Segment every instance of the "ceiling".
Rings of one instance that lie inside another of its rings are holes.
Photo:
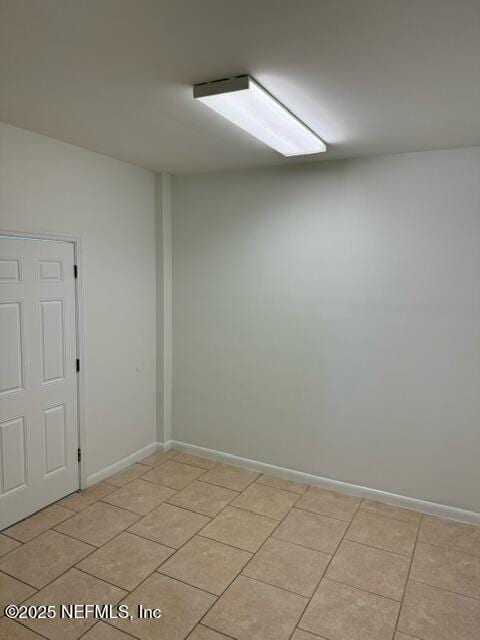
[[[0,0],[0,120],[152,169],[180,173],[305,162],[305,158],[283,158],[192,99],[192,84],[244,73],[252,75],[329,144],[329,151],[308,161],[433,149],[480,145],[480,0],[81,0]]]

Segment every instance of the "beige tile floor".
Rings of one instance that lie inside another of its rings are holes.
[[[161,619],[134,620],[38,620],[15,622],[0,616],[0,638],[7,640],[130,640],[308,640],[480,640],[480,528],[426,516],[416,512],[303,485],[179,452],[157,453],[81,493],[74,494],[0,533],[0,610],[8,603],[45,604],[76,603],[126,604],[135,615],[137,605],[162,609]]]

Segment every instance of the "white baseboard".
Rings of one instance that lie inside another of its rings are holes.
[[[241,457],[224,452],[172,440],[163,445],[165,451],[173,448],[190,453],[211,458],[218,461],[235,465],[244,466],[257,471],[277,475],[289,480],[313,485],[368,499],[380,501],[397,506],[416,510],[426,514],[476,525],[480,525],[480,514],[472,511],[415,498],[400,495],[315,475]]]
[[[161,443],[154,442],[138,450],[116,462],[88,476],[87,477],[86,487],[89,487],[122,470],[153,453],[158,450],[163,450],[163,444]]]
[[[167,452],[171,450],[173,446],[173,440],[170,440],[163,443],[157,442],[157,447],[159,451]]]

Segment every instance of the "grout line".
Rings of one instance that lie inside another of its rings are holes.
[[[173,552],[177,552],[181,547],[177,548],[171,546],[153,539],[145,536],[136,532],[131,531],[128,529],[124,532],[131,534],[129,535],[134,535],[144,540],[152,542],[156,542],[155,543],[173,550]]]
[[[396,599],[386,595],[375,592],[365,588],[356,586],[329,576],[325,575],[323,577],[327,580],[343,585],[355,590],[373,595],[377,597],[385,599],[390,601],[396,604],[400,605],[401,601],[400,599]]]
[[[449,593],[460,597],[467,598],[476,602],[480,601],[480,597],[473,596],[462,593],[434,585],[424,581],[417,578],[410,578],[410,582],[415,582],[419,584],[423,584],[439,591]]]
[[[186,485],[180,488],[171,486],[164,483],[160,483],[157,481],[148,479],[148,478],[141,476],[142,477],[138,478],[155,486],[163,486],[170,489],[174,490],[177,492],[181,491],[189,486],[190,486],[191,482],[190,482]]]
[[[202,482],[236,491],[241,494],[258,480],[258,479],[262,474],[251,469],[243,468],[245,467],[240,467],[233,465],[228,465],[224,463],[217,462],[214,468],[208,470],[207,473],[212,470],[221,465],[230,467],[233,466],[234,468],[256,474],[254,478],[242,489],[233,489],[232,487],[228,487],[217,482],[213,482],[209,480],[203,479]]]
[[[198,586],[188,582],[183,579],[164,573],[160,572],[161,566],[157,568],[149,575],[153,575],[153,573],[157,573],[159,575],[181,583],[189,587],[203,592],[214,597],[217,601],[221,597],[231,583],[219,594],[213,593],[212,591],[208,591],[206,588]]]
[[[364,507],[360,509],[361,514],[362,513],[370,514],[393,520],[397,522],[401,522],[405,524],[418,525],[421,519],[420,517],[416,522],[412,521],[405,520],[395,516],[383,513],[379,513],[377,510],[371,509],[367,507]],[[413,509],[404,509],[418,514],[421,516],[421,512],[414,511]],[[403,509],[403,507],[398,507],[394,505],[389,505],[399,509]],[[386,504],[385,502],[380,504]]]
[[[259,515],[265,517],[267,517],[274,521],[278,523],[282,522],[286,516],[283,516],[281,519],[277,518],[273,518],[272,516],[268,516],[264,514],[257,511],[252,510],[252,508],[250,508],[238,505],[231,504],[232,507],[245,511],[254,515]]]
[[[323,553],[323,554],[332,556],[335,553],[330,550],[320,549],[308,546],[302,543],[297,542],[293,542],[292,540],[285,538],[281,537],[277,534],[278,535],[272,535],[268,537],[271,537],[275,540],[288,543],[302,548],[308,550],[315,551],[319,553]]]
[[[207,536],[200,531],[196,535],[206,540],[208,540],[222,544],[238,551],[242,551],[248,553],[252,555],[252,557],[249,561],[251,560],[256,553],[258,553],[259,549],[255,551],[248,550],[246,549],[218,539]],[[268,540],[270,536],[266,539]],[[263,546],[263,542],[261,546]]]
[[[51,640],[41,632],[40,632],[36,630],[34,631],[29,627],[25,625],[23,620],[16,619],[12,619],[12,622],[19,624],[22,628],[26,629],[32,633],[37,634],[42,638],[46,640]],[[1,617],[0,620],[5,619],[9,619]]]
[[[255,483],[253,484],[259,484],[266,487],[283,491],[294,494],[300,498],[307,492],[309,485],[302,485],[306,487],[306,490],[302,493],[301,493],[288,489],[274,486],[265,482],[261,482],[262,478],[262,477],[267,474],[263,474],[253,482]],[[290,481],[296,484],[302,484],[300,483],[295,483],[294,481]]]
[[[344,537],[343,541],[348,543],[361,546],[378,551],[385,553],[390,554],[399,558],[410,561],[412,556],[407,556],[401,553],[375,546],[362,541],[361,542]],[[412,553],[413,556],[413,550]]]
[[[0,574],[2,573],[10,577],[23,584],[31,589],[34,589],[35,593],[31,594],[25,598],[26,599],[21,602],[23,602],[31,597],[36,593],[44,587],[40,587],[35,586],[16,576],[12,574],[8,571],[3,568],[0,568]],[[2,616],[3,618],[3,613],[0,617],[0,620]]]
[[[108,578],[101,577],[86,570],[77,565],[81,564],[79,563],[71,567],[92,578],[94,578],[102,581],[112,586],[125,592],[126,594],[119,602],[125,598],[136,589],[138,585],[132,588],[131,590],[127,588],[114,583],[107,579]],[[155,573],[162,563],[166,561],[168,558],[158,565],[152,572],[148,574],[147,578],[148,577]]]
[[[277,524],[283,521],[283,517],[280,521],[276,518],[255,512],[245,508],[234,505],[230,502],[229,504],[225,506],[222,510],[215,518],[223,512],[226,507],[228,507],[244,512],[246,512],[252,515],[267,519],[273,523]]]
[[[359,540],[347,537],[348,529],[344,535],[345,541],[363,545],[370,548],[389,553],[411,560],[414,552],[415,544],[412,548],[412,554],[408,555],[390,550],[373,544],[369,544],[363,541],[359,541]]]
[[[344,532],[334,550],[329,561],[326,566],[324,571],[311,597],[309,598],[307,603],[295,626],[294,630],[290,636],[290,640],[293,636],[297,628],[298,629],[303,630],[298,626],[302,619],[305,614],[307,608],[311,602],[317,591],[320,585],[324,579],[337,552],[344,539],[349,527],[346,527]],[[352,517],[352,522],[358,511],[363,501],[364,500],[360,500],[359,504],[358,504]]]
[[[91,631],[101,623],[103,622],[106,625],[105,620],[100,619],[96,621],[94,625],[88,628],[85,632],[81,633],[82,634],[75,639],[77,640],[81,640],[81,638],[83,638]],[[128,638],[132,638],[134,640],[139,640],[133,636],[128,632],[122,630],[122,631]],[[113,628],[117,630],[112,624],[112,628]]]
[[[226,504],[217,514],[213,515],[208,515],[202,512],[196,511],[191,508],[179,505],[166,501],[163,504],[185,510],[195,515],[203,516],[204,517],[209,518],[210,521],[214,520],[225,508],[231,506],[231,503]],[[208,525],[203,525],[206,526]]]
[[[151,514],[154,510],[163,504],[167,502],[164,500],[158,504],[152,509],[145,514],[143,514],[133,511],[133,510],[123,506],[121,508],[119,505],[110,503],[102,498],[97,502],[101,502],[104,504],[122,509],[133,515],[139,516],[140,520],[147,516]],[[132,526],[137,523],[133,523],[133,524],[129,526]]]
[[[0,534],[12,540],[21,544],[25,544],[25,543],[15,538],[10,534],[6,533],[6,532],[10,527],[7,527],[7,528],[1,531],[0,530]],[[15,523],[12,527],[15,526],[21,522],[23,522],[23,520],[22,520],[17,523]],[[38,512],[37,512],[35,513],[40,513]],[[36,515],[34,514],[33,514],[31,515]]]
[[[480,560],[480,554],[473,553],[469,551],[466,551],[457,547],[453,547],[442,545],[421,539],[418,539],[418,543],[428,545],[433,547],[447,551],[450,551],[469,556],[476,559]]]
[[[404,520],[400,520],[396,518],[393,518],[384,514],[380,514],[366,509],[359,509],[359,513],[355,515],[373,516],[375,518],[380,518],[381,520],[392,521],[392,519],[394,523],[402,524],[407,527],[415,527],[418,529],[420,526],[421,518],[416,522],[405,522]]]
[[[334,517],[330,515],[326,515],[326,514],[311,510],[301,506],[296,506],[297,509],[316,515],[338,521],[338,522],[342,522],[348,525],[350,525],[353,520],[353,519],[357,513],[358,509],[355,512],[350,520],[347,520]]]
[[[20,547],[21,546],[25,545],[37,538],[41,535],[47,531],[52,530],[57,526],[69,520],[79,513],[75,511],[66,507],[62,507],[65,509],[72,512],[72,515],[67,516],[66,518],[45,529],[44,529],[32,537],[25,541],[18,540],[11,535],[1,532],[4,535],[15,541],[20,543]],[[24,519],[12,526],[12,527],[22,522],[48,508],[46,507],[36,512],[30,516]],[[3,556],[0,557],[4,557],[16,549],[12,549],[12,550]],[[58,503],[51,503],[54,504]],[[53,506],[49,505],[47,506]]]
[[[398,631],[398,626],[400,618],[401,612],[403,608],[405,597],[406,592],[410,578],[412,568],[417,545],[419,535],[420,535],[421,526],[423,521],[423,514],[422,514],[419,521],[415,541],[413,546],[412,555],[410,561],[409,568],[407,574],[400,604],[395,623],[394,632],[394,637]]]
[[[240,573],[235,577],[243,577],[260,583],[285,592],[289,594],[297,596],[309,601],[312,596],[307,595],[298,592],[293,590],[286,587],[281,586],[277,584],[272,584],[272,583],[260,578],[243,573],[245,566]],[[312,595],[318,586],[318,582],[312,594]]]
[[[196,623],[195,627],[191,631],[186,639],[187,640],[191,639],[193,637],[192,635],[197,627],[201,626],[205,628],[210,631],[212,631],[217,634],[218,634],[220,633],[202,621]],[[229,640],[237,640],[237,639],[230,635],[225,633],[226,632],[222,632],[220,635],[226,636],[225,637]]]

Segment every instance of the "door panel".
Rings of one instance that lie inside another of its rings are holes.
[[[78,489],[78,473],[77,450],[78,446],[77,403],[75,293],[73,272],[74,256],[72,243],[0,237],[0,530],[70,493]]]
[[[23,368],[22,345],[23,341],[21,315],[21,302],[4,302],[0,304],[0,351],[2,363],[0,367],[0,394],[5,394],[10,392],[17,391],[23,388]]]
[[[6,421],[0,425],[0,435],[2,475],[1,494],[5,495],[13,490],[26,486],[25,429],[24,418],[20,417],[12,420]]]
[[[64,359],[65,355],[64,332],[64,319],[63,300],[44,300],[40,302],[41,310],[41,335],[42,357],[42,383],[47,383],[63,379],[64,375]]]
[[[20,281],[20,276],[21,272],[20,267],[20,259],[8,259],[0,259],[0,282],[7,283],[14,283]]]
[[[66,467],[66,453],[65,449],[66,443],[66,425],[65,404],[54,407],[44,410],[44,431],[45,453],[45,475]]]

